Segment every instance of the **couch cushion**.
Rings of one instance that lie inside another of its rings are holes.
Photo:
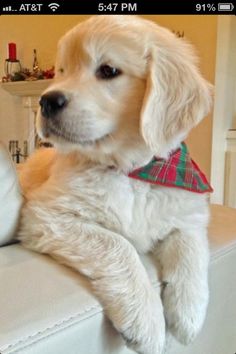
[[[18,178],[11,158],[3,144],[0,141],[0,246],[9,243],[12,239],[14,235],[16,228],[18,220],[19,212],[22,200],[22,197],[20,193],[20,188],[18,182]]]
[[[88,281],[82,276],[70,269],[58,264],[47,256],[37,254],[24,249],[19,244],[6,247],[0,249],[0,282],[1,286],[0,295],[0,354],[11,354],[15,353],[28,354],[132,354],[131,350],[127,349],[119,335],[115,332],[103,315],[101,307],[91,291]],[[210,243],[212,251],[212,256],[210,270],[210,283],[211,295],[208,315],[202,332],[194,343],[187,347],[183,347],[171,338],[167,354],[213,354],[234,353],[236,346],[235,330],[236,326],[236,309],[235,305],[236,291],[236,285],[232,279],[236,279],[236,210],[214,206],[212,220],[210,228]],[[145,258],[144,262],[150,274],[153,283],[158,286],[155,276],[156,272],[149,259]]]
[[[88,281],[82,276],[70,269],[58,264],[49,257],[26,250],[20,244],[0,248],[0,282],[1,286],[0,297],[0,350],[1,354],[11,353],[34,354],[98,354],[123,353],[124,343],[104,318],[101,307],[91,291]]]

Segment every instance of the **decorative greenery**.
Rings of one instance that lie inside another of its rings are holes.
[[[7,76],[2,77],[2,82],[6,82],[25,81],[34,81],[38,80],[49,79],[53,78],[55,73],[54,71],[54,67],[51,68],[46,70],[41,70],[41,69],[30,71],[29,69],[25,68],[24,68],[19,71],[12,74],[8,74]]]

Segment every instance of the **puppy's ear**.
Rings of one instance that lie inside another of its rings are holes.
[[[211,86],[200,74],[196,65],[196,59],[193,54],[191,46],[183,41],[183,39],[177,38],[167,30],[153,45],[148,57],[148,70],[147,85],[141,115],[141,131],[144,139],[155,155],[166,158],[173,149],[177,148],[179,144],[186,136],[192,127],[199,123],[204,116],[209,112],[211,104]]]

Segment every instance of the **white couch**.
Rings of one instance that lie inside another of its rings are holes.
[[[134,353],[126,348],[121,338],[115,331],[104,316],[101,307],[91,291],[88,281],[81,275],[57,263],[48,257],[26,250],[19,244],[11,244],[0,247],[0,354],[128,354]],[[236,209],[232,209],[215,205],[211,207],[212,211],[212,218],[209,233],[211,252],[210,277],[210,303],[205,325],[194,343],[186,347],[179,344],[171,337],[168,338],[167,354],[234,354],[236,350]],[[4,171],[11,169],[5,153],[1,155],[0,147],[0,188],[8,186],[7,193],[0,195],[0,224],[10,222],[14,230],[17,219],[17,211],[20,205],[20,196],[18,188]],[[150,259],[147,257],[143,259],[154,284],[156,280],[154,268]],[[0,226],[0,240],[9,241],[12,231],[6,237],[6,230]],[[7,199],[12,207],[11,211],[6,215],[6,203]]]

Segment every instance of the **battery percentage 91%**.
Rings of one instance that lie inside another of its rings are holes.
[[[196,11],[199,12],[215,12],[216,10],[216,6],[214,4],[210,3],[208,3],[198,4],[200,3],[196,4]]]

